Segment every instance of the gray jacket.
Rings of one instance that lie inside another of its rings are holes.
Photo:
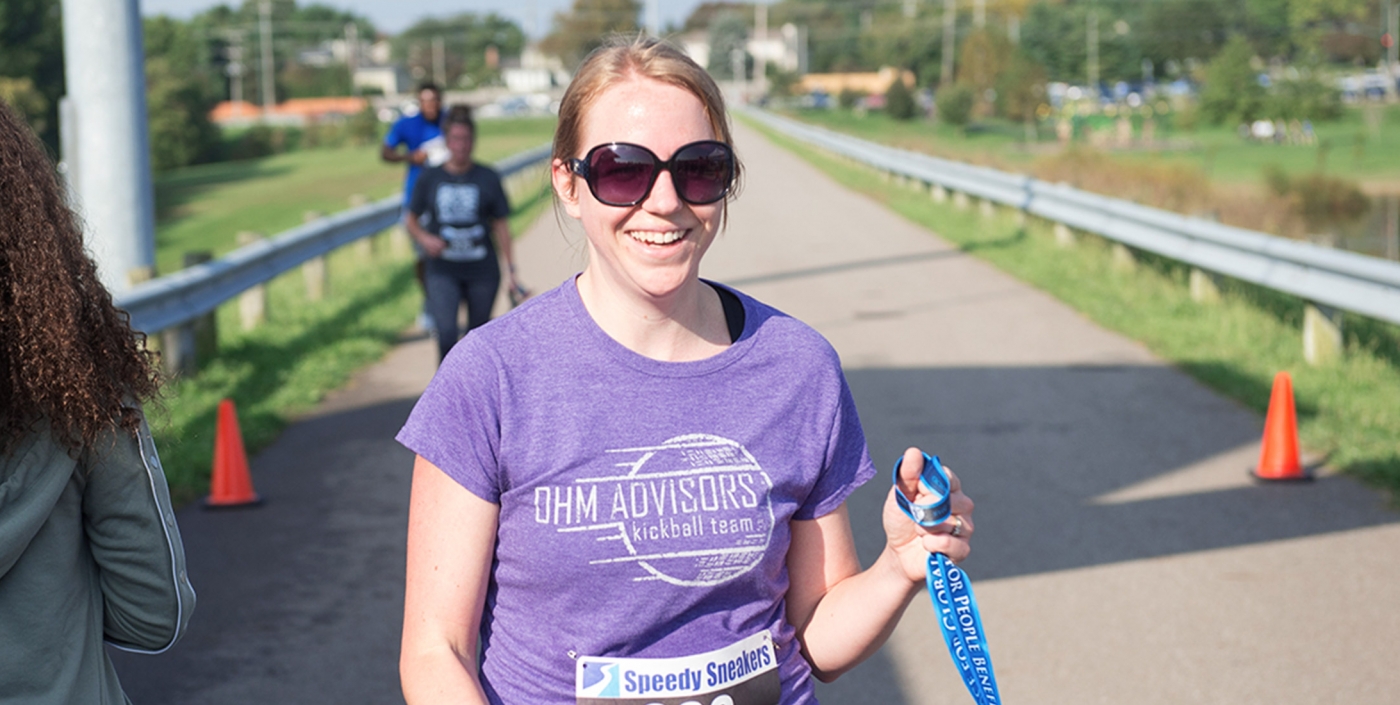
[[[115,430],[74,458],[45,428],[19,440],[0,461],[0,703],[7,705],[127,703],[102,642],[136,652],[159,653],[171,647],[186,628],[196,598],[186,576],[184,552],[170,502],[167,485],[149,430],[143,422],[137,439]]]

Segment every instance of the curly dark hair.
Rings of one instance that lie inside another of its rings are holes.
[[[160,381],[153,354],[145,349],[144,337],[131,329],[128,315],[115,307],[111,296],[99,279],[95,263],[86,252],[79,222],[68,204],[54,166],[25,122],[0,100],[0,400],[0,453],[7,452],[20,438],[47,423],[59,441],[75,452],[94,443],[100,434],[116,426],[134,434],[140,422],[139,412],[127,405],[155,397]]]

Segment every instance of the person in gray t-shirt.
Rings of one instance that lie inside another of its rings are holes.
[[[505,262],[511,291],[519,289],[512,257],[512,237],[509,225],[510,206],[497,172],[472,160],[475,126],[469,106],[458,105],[447,111],[445,139],[451,156],[443,166],[425,169],[416,182],[404,225],[425,253],[424,280],[428,312],[435,322],[440,361],[458,341],[457,311],[460,303],[466,302],[468,313],[467,332],[487,322],[502,279],[499,259]]]

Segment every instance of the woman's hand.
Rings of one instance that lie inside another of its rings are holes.
[[[887,537],[886,551],[894,553],[907,577],[912,581],[922,582],[925,578],[928,553],[944,553],[955,562],[963,561],[970,553],[969,541],[974,529],[972,519],[973,501],[961,491],[959,478],[948,469],[951,497],[951,515],[947,520],[931,528],[921,527],[899,509],[894,496],[895,488],[891,488],[883,510],[883,522]],[[919,480],[924,461],[920,449],[911,447],[903,454],[899,474],[899,489],[917,504],[928,503],[936,499],[922,487]]]
[[[444,238],[428,234],[420,240],[420,244],[426,255],[431,258],[439,258],[448,247],[448,243]]]

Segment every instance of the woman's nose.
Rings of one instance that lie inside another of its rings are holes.
[[[642,205],[648,211],[658,213],[670,213],[676,211],[684,205],[677,192],[671,172],[663,169],[658,175],[648,196]]]

